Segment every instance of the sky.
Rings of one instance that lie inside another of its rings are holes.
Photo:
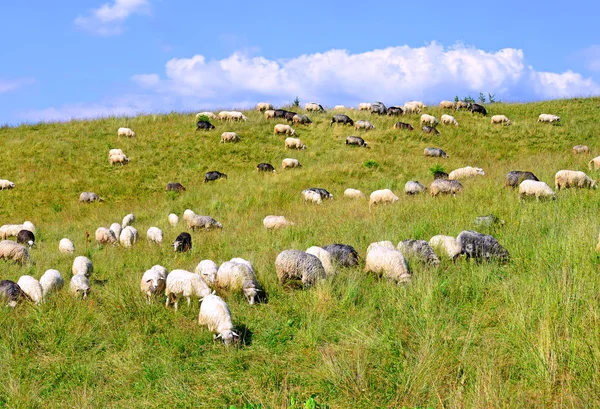
[[[302,104],[313,100],[326,106],[342,105],[355,106],[361,102],[382,101],[390,106],[414,99],[437,104],[440,100],[491,93],[506,103],[571,97],[600,95],[600,38],[597,25],[600,3],[587,0],[557,1],[450,2],[446,1],[411,2],[305,1],[300,3],[228,1],[216,2],[181,0],[63,0],[54,2],[33,0],[0,4],[0,124],[16,124],[147,113],[245,108],[262,101],[280,105],[292,102],[297,95]]]

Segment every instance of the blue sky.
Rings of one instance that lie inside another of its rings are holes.
[[[0,41],[2,52],[0,68],[0,123],[17,123],[177,110],[188,111],[249,106],[263,100],[278,104],[289,102],[298,94],[302,103],[314,100],[328,106],[338,104],[355,105],[362,101],[381,100],[390,105],[417,98],[432,103],[458,96],[490,92],[505,101],[523,101],[576,96],[600,95],[600,37],[597,33],[600,3],[588,1],[560,2],[556,1],[452,2],[366,2],[344,1],[287,3],[167,1],[153,0],[68,0],[53,2],[5,2],[0,7]]]

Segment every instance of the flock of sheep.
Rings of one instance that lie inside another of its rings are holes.
[[[228,305],[216,292],[240,292],[251,306],[262,300],[264,291],[257,278],[253,263],[241,258],[234,258],[219,265],[211,260],[201,260],[194,272],[182,270],[167,271],[163,266],[155,265],[141,275],[140,289],[149,304],[153,297],[165,296],[167,307],[173,305],[178,310],[178,299],[185,298],[189,306],[192,298],[200,300],[199,322],[227,344],[237,339]],[[388,241],[372,243],[366,250],[364,270],[397,283],[409,281],[412,275],[406,256],[412,257],[419,263],[435,266],[440,264],[439,254],[455,261],[461,255],[481,261],[497,260],[503,262],[510,260],[510,253],[492,236],[467,229],[456,237],[437,235],[429,240],[403,240],[396,245]],[[358,252],[351,245],[336,243],[320,247],[313,246],[306,250],[284,250],[275,259],[275,269],[280,285],[310,287],[333,276],[342,268],[358,266],[361,262]],[[60,271],[49,269],[38,280],[26,274],[16,281],[0,280],[0,298],[12,308],[25,299],[38,304],[65,285]],[[30,262],[30,250],[35,244],[35,225],[28,221],[21,224],[0,226],[0,259],[23,264]],[[418,181],[408,181],[405,186],[406,195],[422,194],[428,190],[433,197],[442,194],[456,195],[463,190],[461,179],[485,176],[485,170],[468,166],[437,176],[428,188]],[[95,239],[98,245],[120,245],[126,248],[133,247],[138,240],[138,231],[132,226],[136,216],[128,213],[121,222],[96,228]],[[556,199],[556,193],[530,171],[511,171],[506,175],[505,186],[518,188],[519,195]],[[85,299],[90,291],[90,277],[93,272],[92,262],[87,257],[79,256],[73,260],[70,292]],[[597,183],[581,171],[561,170],[555,174],[555,190],[570,188],[597,188]],[[412,101],[400,106],[387,107],[381,102],[359,104],[359,110],[366,110],[374,114],[394,116],[420,112],[427,107],[420,102]],[[283,118],[292,123],[308,125],[312,123],[307,115],[275,108],[270,104],[260,102],[255,109],[264,112],[265,118]],[[247,117],[238,111],[223,111],[216,115],[210,111],[197,114],[197,129],[208,130],[216,128],[206,118],[227,121],[248,121]],[[211,216],[199,215],[188,209],[181,215],[189,230],[202,229],[220,229],[224,226]],[[296,132],[289,124],[276,124],[273,133],[289,135],[283,144],[286,149],[304,150],[308,147],[296,137]],[[304,201],[319,204],[333,199],[333,194],[322,188],[312,187],[300,192]],[[399,201],[391,189],[380,189],[369,194],[369,207]],[[366,131],[376,128],[368,121],[354,121],[346,114],[334,114],[330,124],[347,124]],[[280,215],[267,215],[262,222],[266,229],[286,228],[295,224]],[[442,101],[439,106],[444,109],[467,109],[485,116],[487,112],[482,105]],[[182,231],[172,244],[175,252],[186,252],[192,248],[192,236]],[[422,114],[420,120],[424,132],[437,133],[438,119],[431,115]],[[108,154],[109,163],[124,165],[130,161],[121,149],[111,149]],[[163,230],[153,226],[146,231],[147,241],[161,245],[164,239]],[[73,254],[76,248],[68,238],[63,238],[58,245],[60,253]],[[78,201],[86,203],[104,200],[93,192],[82,192]],[[347,188],[342,196],[349,199],[367,198],[359,189]],[[240,142],[240,136],[229,130],[221,135],[221,143]],[[424,156],[447,158],[448,154],[439,148],[425,148]],[[204,183],[228,177],[218,170],[205,173]],[[368,148],[368,143],[358,136],[348,136],[346,144]],[[282,162],[282,169],[302,167],[297,159],[285,158]],[[491,124],[511,125],[511,121],[504,115],[493,115]],[[537,122],[560,122],[559,116],[541,113]],[[187,190],[180,182],[169,182],[166,191],[181,192]],[[310,103],[305,105],[305,112],[326,112],[320,104]],[[441,124],[460,126],[453,116],[446,114],[441,116]],[[497,217],[490,215],[477,219],[484,226],[497,222]],[[270,163],[259,163],[256,171],[276,172]],[[128,128],[118,128],[118,136],[135,137],[135,132]],[[0,190],[15,188],[15,183],[0,179]],[[393,128],[413,131],[412,125],[398,121]],[[177,214],[169,214],[168,223],[175,228],[179,222]],[[590,168],[600,168],[600,155],[589,162]],[[574,153],[589,152],[589,147],[579,145],[573,148]],[[347,109],[337,105],[334,110]]]

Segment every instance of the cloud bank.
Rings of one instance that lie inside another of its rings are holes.
[[[35,78],[19,78],[21,79],[4,80],[0,79],[0,94],[5,93],[11,92],[28,85],[35,83]]]
[[[117,35],[123,33],[123,25],[126,19],[132,14],[147,13],[149,9],[149,4],[148,0],[115,0],[113,4],[106,3],[96,9],[92,10],[88,16],[79,16],[74,20],[75,25],[91,33],[103,36]]]

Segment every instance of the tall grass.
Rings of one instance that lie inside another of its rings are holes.
[[[0,224],[31,221],[38,227],[37,248],[31,251],[35,264],[23,267],[0,263],[0,278],[16,280],[25,273],[39,278],[47,268],[57,268],[68,281],[73,257],[58,253],[58,240],[68,236],[76,245],[76,254],[91,257],[95,267],[90,298],[85,301],[71,299],[66,290],[37,307],[0,308],[0,407],[243,407],[286,408],[311,400],[334,407],[593,407],[600,401],[600,332],[598,258],[594,252],[598,227],[598,191],[561,191],[554,202],[519,201],[516,192],[501,187],[509,170],[529,170],[552,186],[555,172],[561,169],[585,170],[592,155],[572,155],[571,146],[585,143],[598,153],[597,124],[599,99],[575,99],[526,104],[490,104],[487,119],[467,112],[454,113],[461,127],[440,126],[441,136],[391,129],[396,119],[348,111],[353,119],[368,119],[378,128],[361,133],[345,126],[328,126],[332,113],[310,114],[313,126],[295,128],[308,147],[306,151],[284,151],[283,137],[272,135],[275,122],[249,111],[247,123],[220,124],[215,131],[194,132],[194,114],[148,115],[0,129],[0,177],[16,182],[16,189],[0,192]],[[506,221],[492,233],[513,255],[509,265],[442,262],[438,269],[412,262],[413,281],[399,287],[365,274],[360,268],[343,270],[338,276],[308,291],[282,289],[277,282],[273,261],[281,250],[340,242],[353,245],[363,257],[369,243],[382,240],[425,239],[437,234],[455,235],[473,227],[473,218],[493,213]],[[165,309],[161,299],[148,306],[138,287],[141,274],[154,264],[191,270],[206,257],[220,263],[236,256],[251,260],[270,300],[250,307],[239,294],[226,294],[236,327],[244,333],[245,344],[227,349],[197,324],[198,302],[175,311]],[[432,181],[430,169],[438,162],[448,171],[467,165],[483,167],[487,176],[464,181],[464,193],[456,197],[404,197],[402,190],[406,180]],[[186,226],[169,227],[166,216],[172,212],[181,215],[186,208],[214,217],[225,225],[221,232],[192,232],[194,247],[189,254],[174,254],[169,244],[151,245],[144,240],[147,227],[159,226],[170,243]],[[119,220],[132,211],[142,238],[132,249],[85,244],[85,233]],[[348,186],[369,192],[388,187],[402,197],[398,203],[369,210],[367,200],[343,200],[342,193]],[[303,204],[299,192],[308,187],[324,187],[336,197],[320,206]],[[297,225],[274,233],[262,228],[263,217],[281,213]],[[132,161],[127,165],[111,167],[106,157],[110,148],[122,148]],[[86,205],[77,202],[80,191],[96,191],[106,202]],[[349,134],[361,135],[372,148],[349,148],[343,143]],[[424,158],[424,147],[441,147],[451,156],[447,159]],[[203,174],[213,169],[228,173],[229,179],[204,184]],[[561,115],[561,125],[536,124],[540,112]],[[489,115],[505,114],[514,122],[511,127],[491,126]],[[242,139],[239,144],[219,144],[222,131],[236,131]],[[280,162],[285,157],[298,158],[304,167],[282,172]],[[164,193],[165,184],[177,180],[188,188],[182,194]],[[254,167],[260,162],[271,162],[278,170],[276,174],[258,174]],[[120,126],[130,126],[137,134],[132,140],[115,136]],[[399,119],[417,126],[418,114]],[[436,107],[424,111],[439,117],[444,113]],[[379,166],[363,166],[371,160]]]

